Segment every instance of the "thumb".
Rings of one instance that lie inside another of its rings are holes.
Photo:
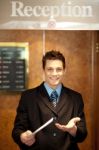
[[[29,130],[26,131],[29,136],[32,132]]]
[[[81,120],[79,117],[75,117],[74,119],[73,117],[73,120],[75,124]]]
[[[32,132],[29,130],[26,131],[27,136],[30,136],[28,137],[32,136]]]

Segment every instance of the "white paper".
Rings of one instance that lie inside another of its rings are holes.
[[[54,118],[52,118],[49,120],[44,124],[34,131],[33,134],[36,134],[37,133],[47,126],[53,122]]]

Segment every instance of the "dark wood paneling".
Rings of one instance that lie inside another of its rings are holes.
[[[94,87],[94,121],[93,119],[94,123],[94,128],[93,126],[94,131],[93,129],[94,133],[93,132],[94,136],[94,140],[95,138],[94,142],[95,140],[94,145],[95,150],[99,150],[99,31],[95,33],[95,59],[94,63],[95,69],[95,77],[94,82],[95,80]]]

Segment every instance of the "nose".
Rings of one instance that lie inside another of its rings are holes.
[[[57,70],[55,69],[54,68],[52,73],[53,75],[57,75]]]

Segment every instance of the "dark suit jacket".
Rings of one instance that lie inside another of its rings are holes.
[[[87,132],[85,118],[83,110],[84,106],[83,102],[82,97],[79,93],[63,86],[62,89],[59,102],[56,107],[57,108],[54,108],[49,100],[49,97],[47,92],[43,84],[43,82],[41,85],[33,89],[30,89],[22,93],[21,99],[18,106],[17,113],[14,124],[14,127],[12,132],[12,136],[15,142],[19,145],[22,150],[72,150],[77,150],[79,149],[77,145],[78,142],[82,142],[85,138],[87,134]],[[20,138],[20,134],[25,131],[28,130],[34,131],[35,130],[51,118],[52,117],[54,117],[54,122],[52,123],[41,131],[36,135],[36,143],[29,147],[21,143]],[[57,122],[63,124],[67,124],[69,120],[74,117],[80,117],[81,121],[77,124],[77,132],[76,137],[72,137],[69,133],[65,132],[62,131],[55,127],[55,122]]]

